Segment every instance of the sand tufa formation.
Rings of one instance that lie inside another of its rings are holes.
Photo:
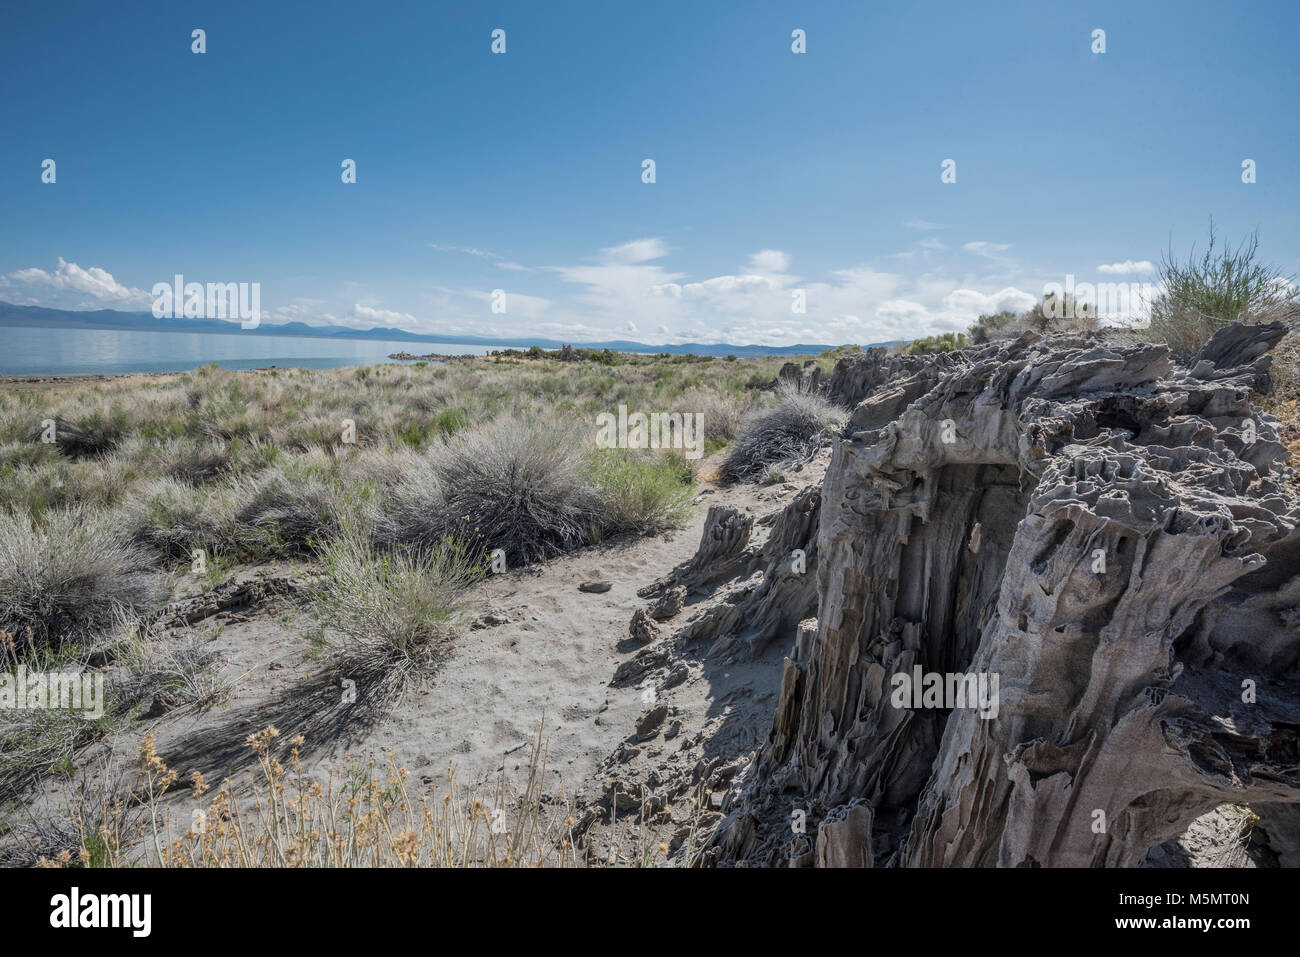
[[[797,640],[785,668],[771,733],[723,809],[727,815],[700,856],[701,864],[826,866],[1137,866],[1152,847],[1181,833],[1194,818],[1224,803],[1250,805],[1284,865],[1300,865],[1300,497],[1275,420],[1252,403],[1252,392],[1270,389],[1268,351],[1287,330],[1277,324],[1227,327],[1184,368],[1175,365],[1164,345],[1080,336],[1033,336],[932,357],[888,356],[878,348],[841,361],[822,390],[854,410],[820,489],[794,506],[780,549],[795,544],[794,518],[816,521],[807,550],[815,556],[816,620],[790,626],[801,610],[794,595],[755,593],[744,610],[767,613]],[[920,673],[998,677],[996,718],[969,706],[900,707],[895,676]],[[748,529],[733,516],[719,514],[711,530],[723,556],[741,553]],[[692,587],[705,570],[695,565],[671,582]]]

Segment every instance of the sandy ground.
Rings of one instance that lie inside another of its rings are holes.
[[[491,780],[503,771],[517,785],[528,770],[530,738],[540,729],[546,750],[545,791],[555,804],[578,808],[593,859],[626,863],[617,817],[631,805],[613,792],[646,789],[680,797],[758,746],[770,727],[784,656],[793,640],[773,642],[759,658],[727,665],[704,659],[705,647],[677,649],[671,635],[726,588],[726,580],[708,594],[693,596],[657,639],[672,651],[670,663],[686,669],[671,688],[648,689],[644,681],[611,682],[616,668],[644,647],[628,635],[633,612],[649,604],[636,593],[695,554],[709,504],[724,503],[759,515],[780,510],[801,486],[820,480],[821,470],[781,487],[701,485],[689,524],[671,533],[593,546],[546,562],[496,575],[471,589],[444,658],[427,682],[377,709],[366,708],[364,688],[356,705],[344,706],[345,690],[329,677],[313,640],[320,626],[303,596],[310,584],[311,566],[279,562],[245,568],[205,595],[194,578],[181,581],[160,629],[161,643],[196,640],[217,656],[216,670],[234,685],[228,701],[206,712],[189,709],[164,713],[119,732],[82,756],[82,767],[96,769],[109,753],[115,766],[134,772],[140,742],[150,729],[168,765],[182,774],[173,800],[179,819],[187,816],[185,780],[196,769],[209,781],[246,781],[253,770],[247,735],[273,724],[285,741],[300,732],[307,740],[302,752],[309,775],[321,779],[349,755],[390,750],[412,774],[413,793],[438,795],[446,790],[450,765],[460,786]],[[693,813],[688,799],[656,815],[665,842],[677,851]],[[635,722],[652,705],[667,705],[668,716],[657,734],[639,741]],[[607,592],[582,591],[580,584],[608,581]],[[41,800],[58,802],[62,792],[52,783]],[[754,544],[760,544],[767,531],[756,523]]]

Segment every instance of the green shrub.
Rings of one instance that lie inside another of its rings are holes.
[[[623,449],[601,449],[592,455],[593,471],[603,498],[602,528],[606,533],[639,532],[650,533],[681,526],[689,516],[695,475],[683,455],[665,451],[659,455],[641,454]]]
[[[917,339],[908,344],[905,349],[908,354],[917,355],[954,351],[965,347],[968,343],[966,334],[949,332],[941,335]]]
[[[1150,324],[1147,333],[1150,338],[1167,343],[1176,357],[1186,362],[1218,330],[1236,321],[1251,323],[1279,320],[1293,324],[1300,313],[1300,290],[1275,268],[1258,261],[1258,235],[1252,232],[1235,250],[1219,246],[1212,222],[1206,251],[1198,259],[1193,248],[1186,263],[1175,261],[1171,250],[1164,255],[1159,271],[1161,293],[1152,304]]]

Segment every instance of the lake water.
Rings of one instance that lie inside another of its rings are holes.
[[[181,372],[212,362],[229,369],[247,369],[271,366],[321,369],[390,362],[389,353],[486,354],[489,350],[506,347],[374,340],[339,340],[320,338],[227,334],[176,333],[0,326],[0,375],[23,376]]]

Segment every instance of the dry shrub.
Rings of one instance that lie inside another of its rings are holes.
[[[435,544],[449,537],[467,542],[486,553],[500,548],[512,564],[522,564],[550,557],[596,540],[602,526],[603,504],[601,493],[588,473],[582,435],[576,429],[548,423],[505,420],[485,427],[463,431],[432,446],[423,464],[396,490],[386,512],[382,536],[392,544]]]
[[[724,473],[733,478],[747,481],[759,478],[773,466],[779,467],[798,463],[813,454],[825,438],[840,429],[847,417],[845,412],[820,394],[803,392],[782,383],[772,405],[756,409],[747,415],[724,464]]]
[[[21,635],[29,630],[38,645],[88,642],[112,625],[119,611],[148,611],[164,598],[168,590],[150,555],[143,549],[124,540],[103,516],[78,507],[64,511],[51,511],[38,521],[25,514],[0,514],[0,631]]]
[[[424,670],[437,659],[464,590],[482,576],[484,569],[472,559],[464,546],[449,537],[431,546],[420,546],[387,553],[378,552],[360,531],[348,524],[342,534],[317,549],[324,570],[314,598],[335,663],[347,674],[390,676],[403,680]]]

